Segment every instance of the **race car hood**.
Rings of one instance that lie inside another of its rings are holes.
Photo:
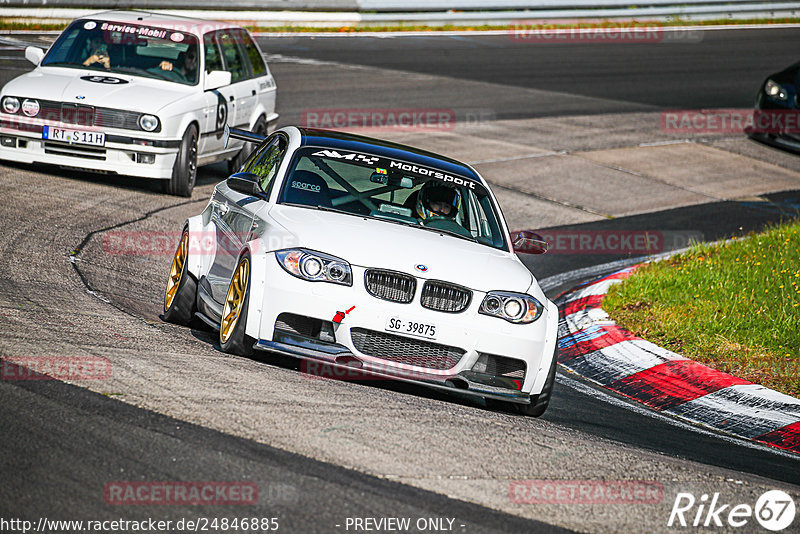
[[[303,247],[337,256],[356,266],[388,269],[412,274],[419,278],[442,280],[465,286],[477,291],[502,290],[526,292],[530,287],[534,277],[514,255],[490,247],[436,232],[368,218],[288,206],[277,205],[269,211],[273,220],[289,231]],[[427,267],[423,273],[415,267],[419,265]]]
[[[159,80],[113,73],[106,74],[98,71],[51,67],[40,67],[9,82],[3,88],[3,94],[36,99],[77,103],[92,106],[103,107],[150,113],[156,113],[165,106],[191,93],[191,87]],[[108,78],[107,82],[112,80],[122,80],[115,83],[103,83],[104,76]],[[98,81],[90,81],[81,77],[91,77]]]

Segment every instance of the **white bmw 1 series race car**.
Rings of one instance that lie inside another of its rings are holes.
[[[164,320],[186,325],[197,317],[218,331],[221,350],[246,356],[260,350],[301,358],[303,370],[313,374],[324,366],[357,371],[365,376],[406,381],[485,398],[486,402],[534,416],[542,415],[548,405],[555,377],[558,311],[514,252],[544,252],[547,244],[536,234],[524,231],[511,236],[496,200],[484,179],[470,166],[442,156],[375,139],[336,132],[285,127],[266,137],[230,129],[230,137],[261,142],[239,171],[217,185],[205,210],[186,221],[170,270],[164,300]]]
[[[264,135],[279,116],[275,112],[276,84],[258,47],[246,30],[229,24],[136,11],[110,11],[74,20],[45,53],[41,48],[27,47],[25,55],[37,68],[7,83],[0,92],[0,160],[47,164],[163,180],[165,192],[189,197],[195,182],[197,166],[229,159],[231,169],[237,169],[252,149],[238,141],[225,148],[222,141],[224,126],[238,126]]]

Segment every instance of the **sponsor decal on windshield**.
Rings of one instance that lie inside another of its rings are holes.
[[[335,150],[323,149],[315,152],[311,155],[325,157],[335,159],[342,159],[371,166],[378,164],[382,165],[376,169],[379,174],[385,174],[387,168],[409,173],[418,177],[433,178],[456,185],[468,188],[472,190],[476,190],[476,182],[472,180],[455,176],[441,171],[399,161],[392,160],[356,153],[341,153]]]
[[[124,24],[103,22],[100,28],[102,31],[118,32],[126,34],[133,34],[144,37],[154,37],[162,39],[166,39],[170,32],[164,29]]]

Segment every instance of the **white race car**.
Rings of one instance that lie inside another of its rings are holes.
[[[480,397],[529,415],[540,416],[547,407],[554,382],[558,308],[546,298],[532,274],[515,255],[517,251],[544,252],[547,246],[538,235],[523,231],[511,237],[492,191],[472,167],[442,156],[370,138],[327,131],[285,127],[265,138],[233,129],[231,136],[241,140],[262,141],[239,172],[217,185],[204,212],[187,220],[170,271],[164,299],[164,319],[186,325],[196,317],[218,330],[221,350],[246,356],[259,349],[302,358],[306,372],[325,375],[319,366],[357,371],[365,376],[402,380]]]
[[[47,164],[163,180],[165,192],[189,197],[194,186],[197,166],[228,159],[233,173],[253,148],[238,142],[224,148],[222,140],[224,126],[239,126],[265,135],[278,116],[275,112],[276,84],[258,47],[246,30],[229,24],[149,13],[110,11],[73,21],[47,51],[28,46],[24,54],[37,68],[7,83],[0,93],[0,160]]]

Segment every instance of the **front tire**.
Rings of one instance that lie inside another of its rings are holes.
[[[245,334],[250,293],[251,256],[246,251],[239,259],[230,282],[224,305],[220,324],[219,337],[220,347],[224,352],[244,356],[251,356],[253,352],[253,347],[255,340]]]
[[[556,345],[551,364],[546,381],[541,392],[535,399],[531,399],[531,403],[526,405],[517,405],[517,412],[523,415],[535,417],[539,417],[544,414],[548,407],[554,386],[557,366],[557,343]]]
[[[488,408],[507,412],[517,413],[526,416],[539,417],[544,414],[548,407],[551,398],[554,385],[557,366],[557,345],[556,345],[547,378],[541,392],[536,396],[531,398],[530,404],[521,404],[513,403],[492,399],[486,399],[486,404]]]
[[[165,321],[183,325],[189,325],[193,318],[196,308],[196,301],[197,285],[195,280],[188,271],[188,248],[189,234],[188,229],[184,229],[182,236],[174,256],[165,292],[163,317]]]
[[[172,195],[186,197],[190,197],[195,184],[197,172],[198,135],[196,126],[190,125],[183,136],[173,169],[171,178],[164,182],[164,192]]]

